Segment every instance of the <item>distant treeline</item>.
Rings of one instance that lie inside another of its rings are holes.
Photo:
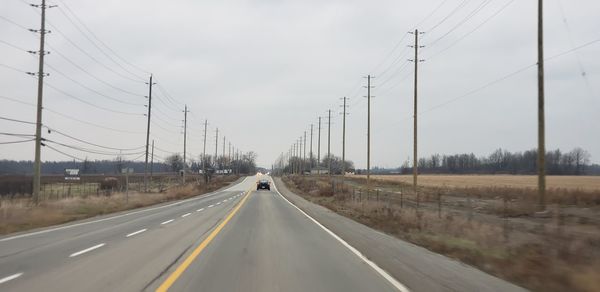
[[[418,163],[419,169],[419,173],[432,174],[537,174],[537,150],[534,149],[522,152],[510,152],[502,149],[498,149],[488,156],[478,157],[471,153],[448,155],[444,155],[436,154],[429,157],[419,159]],[[600,165],[594,164],[590,164],[591,155],[585,150],[580,148],[576,148],[568,152],[563,152],[559,149],[547,152],[545,156],[547,174],[552,175],[600,175]],[[377,173],[384,174],[393,172],[407,174],[412,173],[412,167],[410,162],[406,161],[400,168],[392,169],[374,168],[371,173]]]
[[[122,160],[96,160],[94,161],[86,160],[81,162],[73,161],[64,161],[42,162],[42,174],[63,174],[65,169],[80,169],[80,174],[112,174],[121,173],[121,170],[127,168],[133,168],[136,173],[144,172],[145,164],[144,162],[134,162]],[[0,160],[0,174],[33,174],[33,161]],[[171,171],[170,165],[155,162],[153,165],[153,172],[166,172]]]

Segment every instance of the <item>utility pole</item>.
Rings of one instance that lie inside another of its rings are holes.
[[[183,159],[183,167],[182,178],[182,182],[184,185],[186,181],[185,177],[187,165],[186,162],[186,152],[187,132],[187,115],[188,111],[187,109],[187,105],[185,105],[184,114],[184,149],[183,154],[184,152]]]
[[[228,147],[228,159],[229,163],[228,164],[229,170],[231,170],[232,159],[231,154],[232,153],[231,150],[231,142],[228,142],[229,146]]]
[[[418,40],[419,34],[423,34],[416,29],[414,33],[415,38],[414,53],[414,102],[414,113],[413,118],[414,122],[413,135],[413,189],[417,199],[417,209],[420,203],[419,196],[417,188],[418,166],[418,161],[417,144],[418,138],[417,128],[418,114],[417,110],[418,82],[418,63],[422,61],[418,59],[418,50],[423,47],[418,45]]]
[[[153,175],[153,166],[154,150],[154,138],[152,141],[152,150],[151,155],[150,172],[150,183],[152,183]]]
[[[215,159],[214,157],[215,170],[217,170],[218,166],[217,162],[218,152],[218,135],[219,131],[217,127],[216,129],[215,144]]]
[[[41,6],[39,5],[30,4],[32,7],[41,7],[41,27],[39,31],[40,35],[40,44],[38,53],[39,57],[38,72],[37,112],[36,121],[35,155],[33,183],[33,200],[36,205],[39,203],[39,194],[41,187],[41,151],[42,139],[41,135],[42,121],[43,97],[43,79],[45,74],[44,71],[44,57],[46,53],[44,48],[45,44],[45,34],[47,33],[45,29],[45,21],[46,1],[42,0]],[[48,7],[52,8],[53,6]]]
[[[329,175],[330,177],[332,175],[331,170],[331,154],[330,149],[331,135],[331,110],[332,109],[328,110],[328,155],[327,153],[328,161],[328,169]]]
[[[313,159],[313,124],[311,124],[310,131],[310,155],[309,153],[310,159],[310,168],[312,171],[313,165],[312,163]]]
[[[152,94],[152,86],[157,83],[152,83],[152,75],[151,73],[148,84],[149,86],[148,102],[147,109],[148,107],[147,116],[147,126],[145,156],[145,162],[144,183],[144,191],[147,192],[147,188],[148,182],[147,175],[148,169],[149,139],[151,120],[151,116]]]
[[[318,117],[318,148],[317,146],[318,150],[317,161],[316,160],[318,174],[321,174],[320,167],[320,158],[321,134],[321,121],[322,117]]]
[[[226,158],[226,136],[223,136],[223,149],[222,153],[223,161],[223,167],[226,167],[226,161],[227,163]]]
[[[545,198],[546,189],[545,166],[545,106],[544,96],[545,92],[544,85],[544,71],[543,20],[543,0],[538,0],[538,155],[537,159],[538,175],[538,185],[539,205],[540,211],[544,211],[546,209]]]
[[[371,86],[371,75],[367,75],[367,99],[368,103],[367,112],[368,110],[367,119],[367,189],[369,189],[370,185],[370,135],[371,121],[370,116],[371,112],[370,108],[371,100],[371,92],[370,94]]]
[[[206,159],[206,147],[207,129],[207,121],[205,118],[204,129],[204,134],[203,141],[204,139],[203,145],[202,164],[203,174],[206,175],[206,167],[205,163]]]
[[[304,173],[306,165],[306,131],[304,131],[304,143],[303,150],[304,148],[303,153],[303,161],[302,166],[303,164],[302,173],[304,176]]]
[[[343,97],[343,111],[342,116],[343,114],[343,118],[342,145],[342,182],[345,175],[346,170],[345,167],[345,143],[346,123],[346,119],[347,111],[346,113],[347,105],[347,97]]]

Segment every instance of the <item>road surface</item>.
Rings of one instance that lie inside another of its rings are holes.
[[[25,233],[0,237],[0,291],[433,291],[449,291],[461,288],[494,291],[518,291],[520,288],[440,256],[433,258],[424,254],[425,265],[440,266],[452,275],[463,269],[473,284],[451,286],[435,275],[425,279],[428,283],[419,284],[423,278],[404,271],[408,263],[391,263],[381,260],[384,266],[380,267],[376,259],[370,260],[362,253],[371,249],[359,250],[352,245],[353,235],[339,236],[334,229],[330,229],[292,203],[297,197],[284,196],[273,188],[269,191],[255,191],[256,177],[248,177],[236,185],[213,193],[182,201],[129,211]],[[418,253],[406,259],[419,262]],[[374,237],[373,243],[390,244]],[[408,275],[413,279],[403,283]],[[359,227],[349,227],[358,230],[367,227]],[[334,228],[347,228],[342,224]],[[456,282],[465,281],[459,277]]]

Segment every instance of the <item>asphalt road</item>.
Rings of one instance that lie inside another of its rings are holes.
[[[365,256],[350,243],[313,218],[276,191],[255,191],[256,177],[248,177],[238,184],[223,190],[183,201],[130,211],[25,233],[0,237],[0,291],[319,291],[421,291],[428,291],[415,284],[407,286]],[[507,283],[496,287],[512,289],[498,291],[519,290]],[[442,283],[440,291],[455,290]],[[473,281],[477,281],[482,276],[473,276]],[[505,283],[488,275],[498,283]]]

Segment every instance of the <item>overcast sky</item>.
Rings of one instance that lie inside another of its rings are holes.
[[[421,48],[419,74],[419,156],[470,152],[484,156],[499,148],[520,152],[537,147],[536,34],[537,0],[317,1],[166,1],[140,0],[120,1],[48,0],[60,7],[47,10],[48,35],[47,40],[46,72],[51,73],[44,88],[44,124],[60,132],[105,147],[122,149],[133,160],[145,143],[147,79],[151,72],[155,77],[151,133],[157,148],[157,158],[183,151],[182,121],[184,104],[188,104],[188,157],[198,158],[202,151],[203,121],[209,119],[207,153],[215,152],[215,127],[219,127],[219,154],[222,150],[222,137],[243,151],[256,151],[260,166],[269,166],[315,123],[314,152],[317,148],[316,125],[318,116],[324,116],[320,153],[327,150],[327,110],[332,108],[331,153],[341,156],[341,97],[350,97],[347,125],[347,157],[359,167],[366,167],[367,101],[364,75],[374,74],[372,94],[372,166],[397,167],[412,156],[413,65],[406,60],[414,57],[409,45],[415,41],[407,32],[416,28],[425,32],[420,38]],[[568,151],[577,146],[590,151],[594,163],[600,160],[600,41],[571,52],[546,62],[547,148]],[[1,0],[0,21],[0,116],[34,122],[37,80],[21,71],[37,71],[37,58],[22,50],[38,50],[39,36],[23,28],[40,28],[40,11],[19,0]],[[546,57],[550,58],[600,38],[600,2],[596,0],[545,0]],[[114,159],[115,150],[86,145],[46,129],[43,135],[52,147],[79,158]],[[0,146],[0,159],[33,160],[34,142]],[[0,132],[34,134],[34,126],[0,119]],[[69,160],[67,156],[45,147],[42,152],[42,160]],[[86,153],[59,145],[55,142],[84,148],[109,155]],[[0,136],[0,143],[25,139],[20,137]]]

